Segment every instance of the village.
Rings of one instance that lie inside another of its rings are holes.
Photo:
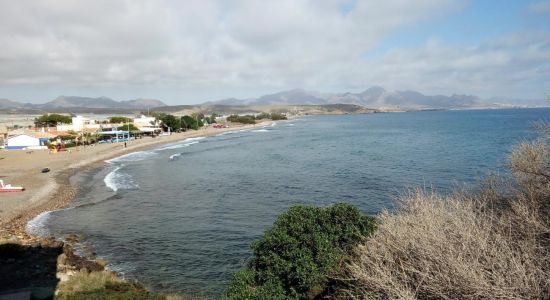
[[[227,120],[228,116],[214,115],[206,117],[202,114],[194,114],[190,116],[177,117],[165,114],[157,114],[153,116],[148,116],[141,114],[137,116],[90,116],[76,115],[47,114],[32,118],[27,117],[22,125],[0,124],[0,149],[11,150],[50,150],[51,152],[64,151],[71,147],[80,146],[86,146],[107,143],[118,143],[146,137],[156,137],[160,135],[169,135],[175,132],[185,131],[189,129],[198,129],[205,126],[216,128],[228,128]]]

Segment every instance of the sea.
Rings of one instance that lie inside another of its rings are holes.
[[[550,108],[458,111],[434,111],[327,116],[307,116],[248,129],[222,133],[216,136],[191,138],[149,150],[132,153],[106,161],[104,167],[79,173],[70,180],[82,188],[69,208],[43,214],[29,223],[28,229],[36,234],[51,235],[62,238],[74,233],[80,237],[81,248],[93,249],[97,256],[107,260],[109,269],[119,272],[126,278],[135,279],[160,292],[173,292],[213,299],[220,298],[226,285],[234,272],[244,267],[251,254],[249,245],[260,237],[278,216],[294,204],[307,204],[325,206],[341,202],[353,204],[366,214],[374,215],[386,209],[391,210],[399,197],[416,187],[445,194],[464,188],[474,189],[483,179],[492,174],[506,175],[507,158],[513,146],[519,142],[534,139],[533,122],[550,118]]]

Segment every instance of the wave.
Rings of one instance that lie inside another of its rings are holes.
[[[35,217],[26,224],[25,230],[29,233],[33,235],[42,236],[48,236],[49,232],[45,226],[45,222],[50,218],[51,214],[52,211],[47,211],[41,213]]]
[[[168,158],[171,160],[174,160],[178,158],[183,154],[181,153],[177,153],[172,155]]]
[[[188,138],[182,141],[164,146],[157,149],[155,150],[160,151],[165,150],[176,149],[190,146],[191,145],[199,143],[200,140],[205,139],[205,137],[196,137],[194,138]]]
[[[106,160],[107,163],[115,163],[124,162],[137,161],[144,160],[148,158],[157,154],[158,153],[156,153],[152,151],[136,151],[138,152],[134,152],[117,157],[112,159]]]
[[[139,186],[133,182],[132,178],[130,175],[119,172],[118,171],[125,165],[121,165],[116,168],[105,176],[104,181],[105,185],[113,191],[116,192],[120,189],[132,189],[139,188]]]
[[[250,132],[268,132],[271,130],[263,129],[259,129],[257,130],[253,130]]]
[[[241,130],[237,130],[227,131],[223,132],[216,135],[214,136],[222,136],[230,134],[234,134],[237,133],[250,131],[250,129],[239,129]]]

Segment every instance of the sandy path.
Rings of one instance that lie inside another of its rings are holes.
[[[27,190],[23,192],[11,193],[0,193],[0,237],[4,237],[16,235],[20,238],[30,238],[24,231],[25,224],[31,219],[42,212],[61,208],[67,205],[73,198],[76,192],[76,188],[69,184],[69,177],[77,172],[93,165],[103,164],[106,159],[137,151],[160,144],[173,142],[191,137],[215,135],[225,131],[263,126],[273,121],[266,122],[253,125],[244,125],[221,129],[209,128],[153,138],[146,138],[134,140],[127,143],[127,149],[122,143],[106,144],[101,144],[91,147],[85,147],[71,148],[71,151],[51,154],[46,150],[35,150],[29,154],[24,150],[0,151],[0,179],[17,186],[22,186]],[[41,173],[42,168],[50,168],[50,173]]]

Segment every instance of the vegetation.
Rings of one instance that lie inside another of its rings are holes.
[[[260,240],[252,244],[253,256],[246,269],[236,273],[226,289],[227,296],[231,299],[285,299],[310,298],[330,291],[335,282],[330,280],[331,276],[338,274],[341,264],[356,245],[374,230],[375,224],[373,219],[360,213],[356,208],[347,204],[338,204],[325,208],[301,205],[291,207],[287,212],[279,216],[271,229],[267,230]]]
[[[131,123],[134,121],[130,118],[119,116],[114,116],[109,119],[109,123],[115,124],[124,123]]]
[[[205,117],[205,121],[210,124],[212,124],[216,123],[216,119],[218,116],[218,115],[214,113],[209,117]]]
[[[278,120],[287,120],[287,117],[285,115],[276,113],[272,113],[271,115],[271,119],[275,121]]]
[[[96,133],[85,132],[81,134],[81,139],[84,145],[89,145],[93,143],[96,143],[99,138],[99,135]]]
[[[276,121],[277,120],[287,120],[287,117],[284,115],[280,113],[271,113],[271,114],[263,112],[264,113],[261,113],[256,116],[256,120],[269,119]]]
[[[61,123],[64,124],[71,124],[73,119],[69,116],[58,114],[45,114],[35,119],[35,125],[38,127],[46,126],[48,127],[52,126],[56,126]]]
[[[259,114],[256,117],[257,120],[267,119],[271,119],[271,115],[268,113],[263,112]]]
[[[119,130],[128,131],[139,131],[139,127],[138,129],[134,124],[130,123],[126,123],[128,124],[124,124],[123,126],[119,127]]]
[[[175,295],[164,295],[151,293],[138,283],[123,281],[111,273],[105,272],[93,272],[89,273],[85,271],[82,271],[70,277],[68,281],[63,282],[59,284],[58,291],[56,299],[64,300],[105,299],[152,300],[182,300],[182,297]]]
[[[243,116],[235,115],[229,115],[231,116],[227,117],[227,121],[239,123],[248,124],[254,124],[256,123],[255,119],[256,119],[254,116],[250,115]]]
[[[204,115],[200,114],[194,114],[191,116],[187,115],[179,118],[173,115],[162,113],[156,113],[155,117],[162,122],[165,126],[169,127],[171,131],[175,132],[175,131],[191,129],[197,130],[204,125],[203,121]]]
[[[489,179],[478,192],[472,193],[461,192],[447,197],[418,191],[403,198],[395,213],[385,212],[379,217],[379,230],[357,249],[357,258],[347,265],[349,287],[341,293],[356,298],[436,299],[550,299],[550,155],[548,142],[550,125],[538,125],[543,137],[533,142],[524,142],[515,147],[510,157],[509,167],[514,177],[512,182],[496,178]]]

